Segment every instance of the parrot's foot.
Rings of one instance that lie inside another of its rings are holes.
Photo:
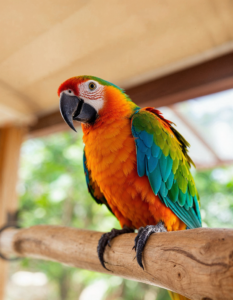
[[[145,227],[141,227],[138,231],[138,234],[135,239],[135,244],[133,248],[136,252],[136,256],[138,264],[144,269],[144,267],[142,263],[142,253],[146,244],[147,241],[151,234],[161,232],[165,232],[167,231],[162,221],[161,221],[155,225],[149,225]]]
[[[105,248],[108,244],[109,247],[111,247],[111,244],[110,243],[112,239],[122,234],[129,233],[133,233],[134,231],[134,229],[125,226],[121,229],[112,229],[111,232],[105,233],[102,235],[98,243],[97,250],[98,256],[102,266],[109,271],[106,267],[105,264],[103,257],[104,255]]]

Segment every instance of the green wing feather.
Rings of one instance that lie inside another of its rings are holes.
[[[89,192],[95,201],[99,204],[105,204],[110,211],[112,213],[113,213],[104,196],[100,190],[100,189],[97,183],[92,179],[90,170],[88,170],[86,162],[86,158],[85,151],[84,149],[83,162],[83,164],[86,181],[88,189]]]
[[[162,202],[168,207],[186,224],[188,228],[194,228],[201,227],[201,219],[199,205],[199,196],[192,176],[190,172],[190,168],[193,163],[188,154],[189,143],[176,131],[171,122],[163,118],[159,111],[151,108],[138,110],[132,117],[132,133],[135,139],[137,154],[137,169],[139,176],[148,176],[150,183],[155,195],[158,195]]]

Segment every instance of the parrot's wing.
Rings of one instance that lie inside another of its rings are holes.
[[[132,133],[135,138],[137,157],[137,172],[140,177],[146,175],[155,194],[158,195],[162,202],[168,207],[186,224],[188,228],[194,228],[201,227],[201,219],[199,207],[199,198],[194,181],[190,172],[190,167],[193,163],[187,152],[188,142],[176,131],[171,122],[163,118],[159,111],[152,108],[145,108],[139,110],[132,118]]]
[[[113,213],[100,189],[96,181],[93,181],[91,177],[91,173],[90,170],[87,169],[86,160],[85,150],[84,149],[83,162],[84,170],[86,179],[86,183],[87,183],[88,190],[95,201],[99,204],[105,204],[110,211],[112,213]]]

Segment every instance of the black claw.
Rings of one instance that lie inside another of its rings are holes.
[[[105,263],[103,256],[104,256],[104,252],[105,248],[108,243],[108,241],[110,233],[106,233],[102,235],[98,243],[97,250],[98,256],[101,264],[106,270],[110,271],[110,270],[106,268]]]
[[[148,229],[149,226],[147,226],[141,230],[140,235],[138,239],[137,244],[136,255],[137,261],[140,267],[142,267],[144,270],[144,267],[142,263],[142,254],[147,241],[149,237],[153,232],[150,232]]]
[[[135,243],[135,244],[132,249],[132,250],[135,249],[135,253],[136,252],[138,240],[141,234],[144,229],[144,227],[140,227],[138,231],[138,233],[134,241]]]
[[[98,243],[97,250],[98,256],[101,264],[106,270],[110,271],[110,270],[106,268],[104,258],[103,259],[105,249],[107,245],[110,247],[111,247],[111,240],[116,237],[120,235],[125,233],[129,233],[134,232],[134,229],[132,229],[128,227],[125,226],[124,228],[119,230],[117,229],[112,229],[111,232],[105,233],[102,235]]]
[[[132,248],[136,250],[136,255],[137,261],[139,265],[143,270],[144,268],[142,261],[142,254],[145,247],[147,241],[151,234],[161,232],[165,232],[167,231],[165,227],[163,222],[160,222],[156,225],[149,225],[144,228],[142,227],[139,229],[137,237],[135,239],[135,246]]]

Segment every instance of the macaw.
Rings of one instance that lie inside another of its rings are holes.
[[[79,76],[68,79],[59,86],[58,93],[60,100],[60,111],[66,123],[74,130],[73,119],[82,123],[84,150],[83,162],[88,190],[98,204],[105,204],[120,222],[121,230],[114,229],[110,232],[103,234],[99,242],[97,250],[102,267],[106,268],[103,257],[105,247],[115,237],[121,234],[132,232],[138,229],[134,247],[138,264],[143,268],[142,257],[143,250],[149,237],[153,233],[197,228],[202,226],[199,205],[199,196],[190,169],[193,162],[188,154],[189,144],[175,128],[172,122],[164,118],[160,111],[151,107],[141,108],[130,99],[121,88],[109,82],[93,76]],[[173,299],[186,299],[182,296],[178,296],[172,293]]]

